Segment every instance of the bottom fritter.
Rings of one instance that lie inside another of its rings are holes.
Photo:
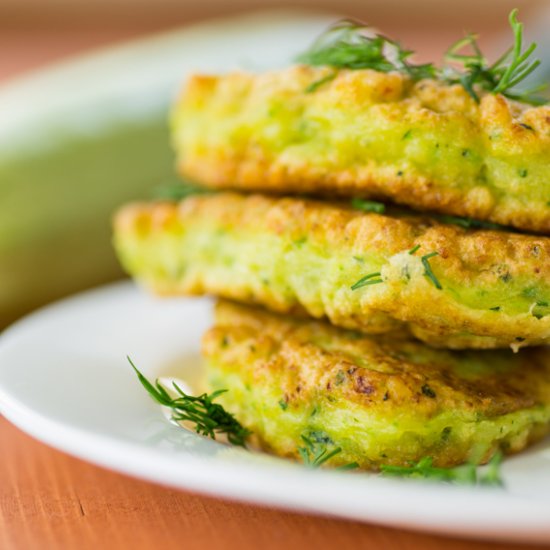
[[[329,461],[334,466],[357,462],[363,469],[376,469],[383,465],[407,465],[429,455],[437,466],[454,466],[470,460],[486,461],[498,450],[508,453],[517,452],[547,434],[550,424],[550,349],[530,348],[515,354],[508,350],[457,352],[432,349],[416,341],[375,338],[335,328],[322,322],[298,320],[227,302],[219,302],[216,311],[216,324],[203,338],[203,351],[207,364],[209,390],[228,389],[218,400],[253,432],[258,443],[267,450],[281,456],[298,458],[305,441],[321,442],[330,450],[338,447],[342,450]]]

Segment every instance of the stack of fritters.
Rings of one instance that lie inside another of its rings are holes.
[[[406,465],[427,456],[443,467],[459,464],[473,456],[486,461],[495,451],[516,452],[548,432],[550,420],[550,353],[542,346],[550,341],[550,236],[550,172],[550,108],[517,104],[497,94],[481,94],[479,104],[464,87],[433,80],[414,81],[402,73],[299,66],[259,75],[194,76],[184,89],[174,112],[173,135],[181,175],[203,186],[202,193],[174,203],[133,204],[119,211],[115,221],[115,244],[123,265],[137,280],[161,295],[210,294],[234,301],[218,303],[215,327],[206,334],[203,344],[210,389],[229,389],[220,400],[268,449],[282,456],[297,456],[304,435],[343,450],[331,464],[354,462],[367,469],[386,464]],[[414,208],[416,212],[372,201],[383,200]]]

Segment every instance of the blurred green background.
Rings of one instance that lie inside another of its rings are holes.
[[[239,0],[231,2],[218,0],[186,1],[158,0],[0,0],[0,80],[4,87],[0,92],[0,329],[23,314],[54,299],[122,276],[110,246],[110,215],[118,205],[133,198],[148,198],[153,188],[173,178],[171,153],[168,141],[167,118],[168,102],[166,94],[151,98],[147,108],[131,110],[131,117],[123,106],[101,100],[85,103],[85,113],[70,106],[57,105],[51,116],[21,117],[22,123],[5,123],[11,113],[2,110],[2,98],[18,93],[18,82],[30,71],[93,49],[208,19],[269,8],[304,8],[363,19],[417,51],[419,60],[437,59],[447,46],[468,30],[482,32],[481,44],[491,53],[497,53],[510,43],[506,15],[515,6],[520,8],[520,18],[526,22],[529,36],[541,42],[540,55],[545,62],[545,71],[550,74],[549,53],[550,4],[542,1],[466,0],[441,2],[436,0],[286,1]],[[150,68],[143,66],[144,76]]]

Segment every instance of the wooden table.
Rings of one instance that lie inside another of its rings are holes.
[[[2,451],[0,470],[0,545],[3,550],[96,549],[144,549],[179,548],[187,550],[204,549],[272,550],[339,549],[406,550],[521,549],[522,545],[497,545],[437,537],[328,518],[306,515],[214,499],[161,487],[104,470],[68,456],[37,442],[15,428],[4,419],[0,419],[0,439]]]
[[[525,548],[521,545],[496,545],[419,534],[323,517],[317,517],[220,500],[160,487],[101,469],[51,449],[27,436],[0,417],[0,550],[119,549],[183,548],[189,550],[210,548],[215,549],[317,549],[340,548],[391,550],[427,550],[444,548],[448,550],[504,549]],[[62,32],[0,29],[0,80],[70,53],[139,34],[143,29],[137,28],[122,31],[98,30],[87,32],[66,30]]]

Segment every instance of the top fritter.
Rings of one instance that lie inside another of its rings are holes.
[[[538,100],[531,95],[514,92],[512,87],[538,64],[527,60],[533,48],[521,51],[521,25],[511,16],[517,43],[509,57],[489,67],[482,55],[456,56],[457,49],[465,44],[477,46],[471,36],[453,48],[447,58],[461,61],[464,69],[436,69],[430,65],[410,65],[405,61],[409,54],[384,37],[368,37],[349,25],[328,43],[318,45],[302,58],[306,64],[258,75],[235,73],[224,76],[193,76],[178,101],[173,118],[173,141],[177,151],[179,173],[210,188],[229,188],[268,192],[310,194],[386,199],[416,208],[494,222],[536,232],[550,234],[550,107],[529,105]]]

